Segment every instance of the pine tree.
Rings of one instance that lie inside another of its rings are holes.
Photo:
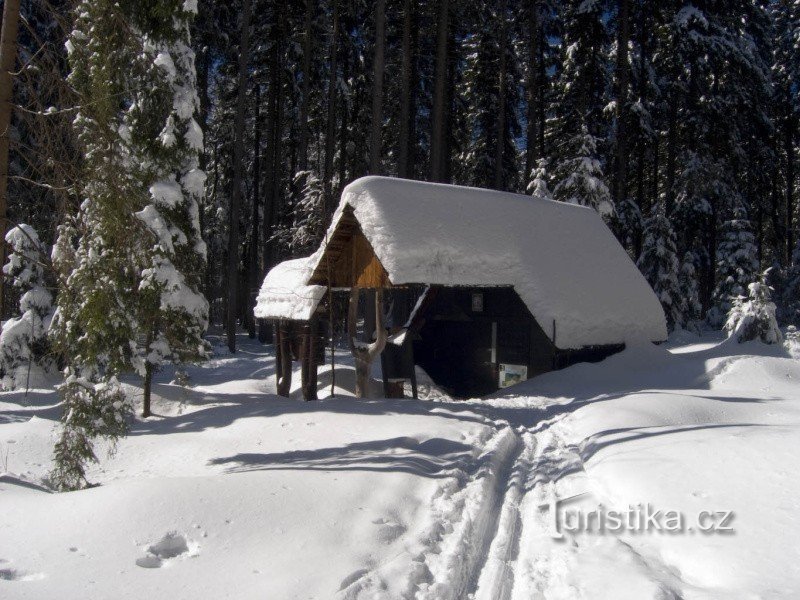
[[[718,315],[727,314],[730,309],[735,298],[746,295],[748,284],[754,280],[758,272],[757,254],[751,225],[743,208],[738,208],[733,217],[725,223],[722,236],[717,253],[718,259],[717,269],[719,276],[719,281],[714,291],[715,306],[716,310],[710,313],[709,319],[712,324],[716,324],[720,321]]]
[[[679,328],[683,325],[687,311],[687,305],[682,293],[679,278],[679,263],[676,246],[676,237],[669,221],[662,211],[657,207],[645,222],[645,230],[643,250],[638,262],[639,268],[651,285],[663,308],[669,329]]]
[[[573,138],[567,140],[561,153],[563,157],[556,165],[554,177],[557,182],[553,190],[554,197],[560,201],[592,207],[605,217],[610,217],[614,212],[611,196],[603,177],[603,173],[597,154],[597,139],[590,134],[587,127],[583,126],[580,132]]]
[[[782,336],[776,318],[776,307],[771,298],[771,288],[767,285],[766,280],[769,275],[767,271],[760,275],[758,281],[751,283],[747,286],[748,292],[747,296],[738,296],[734,298],[725,323],[725,329],[728,333],[730,338],[734,338],[739,343],[755,340],[759,340],[767,344],[774,344],[782,342]]]
[[[3,274],[11,280],[13,286],[23,292],[19,302],[21,316],[7,320],[0,334],[0,374],[3,389],[14,389],[29,384],[31,375],[38,379],[40,375],[52,372],[55,366],[49,347],[48,332],[53,313],[53,296],[47,288],[44,268],[46,257],[43,246],[35,230],[26,224],[20,224],[6,234],[6,242],[11,251],[7,264],[3,266]]]

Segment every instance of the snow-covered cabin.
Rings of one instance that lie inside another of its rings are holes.
[[[345,188],[324,242],[310,258],[279,264],[267,275],[256,309],[256,317],[278,319],[304,319],[317,310],[327,288],[385,288],[395,328],[401,325],[409,331],[404,343],[413,344],[413,358],[434,380],[458,396],[485,394],[510,383],[583,360],[598,360],[623,348],[626,340],[636,337],[658,342],[667,338],[665,316],[654,292],[598,214],[589,208],[526,196],[481,189],[373,176],[359,179]],[[284,283],[288,272],[295,277],[290,285]]]

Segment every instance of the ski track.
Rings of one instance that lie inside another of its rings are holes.
[[[484,451],[476,453],[473,465],[463,465],[439,486],[431,501],[431,521],[423,532],[419,544],[386,562],[356,571],[344,580],[336,600],[378,599],[429,600],[543,600],[547,598],[584,598],[583,590],[576,588],[570,576],[580,545],[576,539],[554,541],[550,536],[550,526],[544,506],[556,487],[584,491],[587,479],[578,447],[566,446],[556,427],[566,416],[562,414],[529,427],[513,427],[505,421],[487,421],[488,433],[473,442]],[[680,600],[681,580],[655,558],[642,556],[626,543],[619,549],[661,584],[659,598]],[[392,580],[403,582],[392,590]]]

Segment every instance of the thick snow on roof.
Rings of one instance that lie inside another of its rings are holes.
[[[552,336],[553,322],[556,326],[556,346],[563,349],[592,345],[622,343],[633,337],[645,337],[656,342],[667,338],[664,313],[652,289],[594,209],[504,192],[373,176],[358,179],[345,188],[330,230],[331,236],[346,205],[350,205],[362,229],[393,284],[419,283],[474,286],[512,285],[546,333]],[[325,245],[312,257],[314,265],[321,259]]]
[[[282,262],[269,271],[258,294],[254,311],[256,318],[280,318],[294,320],[308,320],[313,314],[326,291],[326,287],[306,284],[312,272],[309,257]]]

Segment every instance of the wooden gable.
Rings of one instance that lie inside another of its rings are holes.
[[[364,235],[351,207],[346,206],[334,232],[328,242],[323,256],[309,282],[313,285],[328,285],[328,273],[330,273],[330,286],[336,288],[384,288],[392,286],[387,272],[376,255],[370,243]]]

